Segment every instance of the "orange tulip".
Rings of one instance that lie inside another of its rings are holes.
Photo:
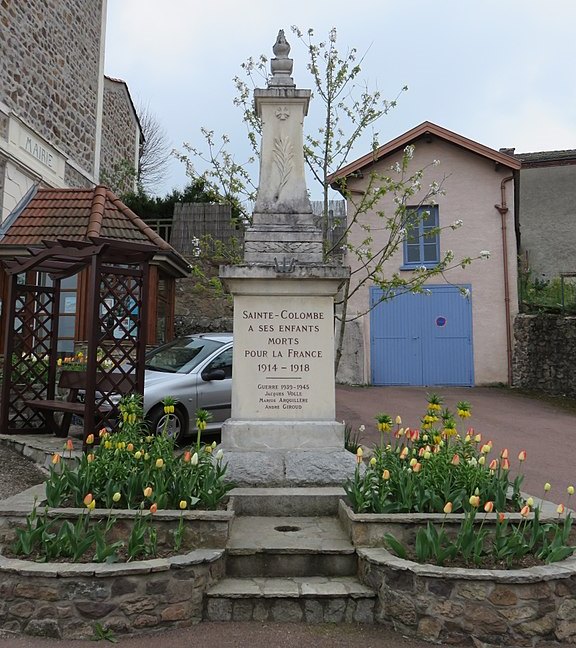
[[[530,512],[530,507],[527,505],[525,505],[521,510],[520,512],[523,517],[527,517],[527,516]]]
[[[445,514],[449,514],[451,513],[453,509],[453,505],[452,502],[447,502],[445,505],[443,510]]]
[[[153,503],[150,507],[150,513],[154,514],[155,513],[157,512],[158,507],[156,503]]]
[[[501,512],[498,515],[498,522],[502,523],[503,522],[505,521],[505,514]]]
[[[89,507],[93,500],[93,495],[90,493],[89,493],[84,497],[83,502],[85,505],[85,506]]]
[[[71,451],[72,449],[73,451],[74,447],[72,439],[68,438],[66,444],[66,449]]]
[[[183,460],[185,463],[189,463],[191,458],[191,452],[186,450],[183,456]]]
[[[400,459],[404,459],[407,457],[408,453],[409,452],[408,447],[404,447],[400,454]]]
[[[498,469],[498,461],[495,459],[494,459],[490,462],[489,467],[489,469],[494,471]]]
[[[502,466],[503,470],[509,470],[510,466],[510,463],[508,458],[503,458],[502,461]]]
[[[509,453],[507,448],[505,448],[501,453],[501,458],[504,459],[508,458]]]
[[[86,439],[86,444],[89,445],[93,444],[94,442],[94,434],[89,434]]]
[[[561,515],[565,512],[565,508],[564,504],[559,504],[557,508],[557,512],[560,516]]]
[[[454,454],[451,461],[451,464],[456,466],[459,465],[460,461],[460,458],[458,454]]]
[[[412,469],[414,473],[419,473],[422,467],[421,463],[417,462],[413,467]]]
[[[494,502],[490,501],[487,501],[484,506],[484,511],[487,513],[492,513],[493,511],[494,506]]]
[[[54,453],[52,456],[52,464],[56,464],[60,463],[61,459],[61,455],[58,453]]]

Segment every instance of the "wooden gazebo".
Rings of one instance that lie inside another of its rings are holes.
[[[3,263],[10,279],[6,317],[7,333],[4,346],[4,370],[0,408],[0,422],[2,429],[9,433],[52,432],[65,436],[72,414],[82,414],[84,419],[84,438],[104,427],[111,427],[118,414],[117,405],[121,395],[132,392],[142,394],[144,385],[144,364],[148,290],[148,264],[157,251],[156,246],[94,237],[88,241],[52,241],[28,250],[28,254]],[[56,400],[57,381],[66,369],[58,350],[58,330],[61,312],[61,281],[88,268],[90,272],[88,333],[85,350],[72,382],[68,379],[65,386],[84,390],[83,403]],[[49,276],[49,282],[26,284],[25,276]],[[64,424],[56,422],[55,414],[62,414]]]

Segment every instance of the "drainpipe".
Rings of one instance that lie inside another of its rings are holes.
[[[506,191],[505,184],[514,179],[513,175],[502,178],[501,184],[501,204],[495,206],[501,216],[502,245],[503,255],[504,294],[505,304],[506,340],[507,338],[507,358],[508,386],[512,386],[512,339],[511,318],[508,263],[507,240],[507,229],[506,216],[509,210],[506,201]]]

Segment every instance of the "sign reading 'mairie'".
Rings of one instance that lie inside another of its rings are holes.
[[[333,376],[333,300],[329,298],[284,296],[238,296],[235,300],[234,333],[234,366],[236,391],[232,406],[234,418],[317,420],[332,414],[334,409],[334,385],[326,376]]]

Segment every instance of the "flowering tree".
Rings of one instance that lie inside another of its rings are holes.
[[[432,205],[438,196],[444,194],[443,182],[433,182],[423,190],[424,176],[428,169],[410,170],[414,147],[410,146],[405,149],[402,160],[384,174],[374,171],[370,173],[368,185],[359,195],[349,190],[346,178],[335,179],[337,170],[346,165],[354,147],[368,137],[371,150],[376,151],[379,145],[376,127],[378,121],[396,106],[398,98],[408,87],[403,87],[393,101],[385,100],[378,90],[371,90],[359,80],[363,58],[358,56],[357,49],[350,49],[343,55],[338,48],[336,28],[331,29],[326,40],[317,42],[312,28],[304,32],[294,25],[291,30],[306,50],[308,57],[307,68],[311,76],[315,101],[312,108],[321,108],[319,118],[308,120],[307,125],[317,123],[305,136],[304,157],[313,179],[321,186],[323,207],[322,223],[325,245],[325,259],[330,260],[338,251],[345,250],[354,261],[351,278],[337,300],[338,341],[336,355],[336,371],[341,358],[346,322],[362,317],[374,304],[362,312],[348,316],[348,303],[350,298],[368,284],[382,288],[382,300],[390,299],[400,290],[423,292],[425,282],[433,276],[442,275],[454,266],[466,266],[472,262],[472,257],[456,260],[452,251],[447,251],[435,266],[418,268],[408,277],[387,274],[384,263],[393,256],[408,235],[415,236],[423,212],[414,210],[414,200],[420,206]],[[214,130],[201,129],[205,142],[205,149],[184,145],[185,153],[175,153],[186,166],[189,175],[211,184],[224,200],[233,200],[243,206],[245,220],[250,221],[250,207],[255,199],[257,187],[250,169],[259,153],[260,122],[252,103],[252,89],[266,82],[268,59],[263,55],[242,64],[244,75],[234,78],[237,94],[234,102],[242,111],[252,154],[245,162],[238,162],[229,148],[230,140],[226,134],[217,139]],[[329,196],[335,187],[346,200],[348,207],[346,226],[341,236],[329,245],[328,229],[337,225],[329,221]],[[381,222],[377,228],[388,232],[383,244],[381,235],[375,239],[365,217],[369,212],[377,214]],[[389,214],[380,207],[383,197],[393,194],[394,210]],[[365,234],[358,245],[348,242],[348,233],[359,230]],[[441,228],[427,231],[428,236],[437,234]],[[458,221],[449,226],[453,229],[460,227],[462,222]]]

